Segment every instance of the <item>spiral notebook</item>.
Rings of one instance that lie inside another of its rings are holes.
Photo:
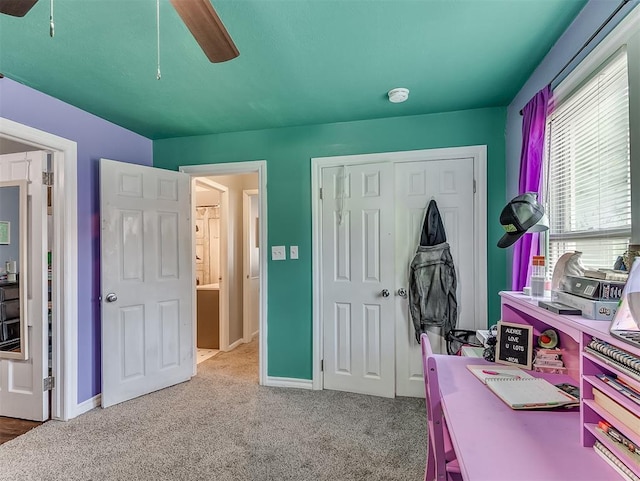
[[[470,364],[466,366],[469,371],[486,385],[486,379],[491,378],[513,378],[517,379],[526,378],[534,378],[529,373],[516,366],[493,364],[470,365]]]
[[[597,454],[601,456],[608,464],[622,476],[622,479],[630,481],[640,481],[640,478],[630,469],[611,451],[599,441],[596,440],[593,448]]]
[[[540,378],[515,378],[495,377],[486,379],[486,385],[501,399],[513,409],[548,409],[562,406],[567,407],[575,406],[579,404],[579,400],[558,388],[544,379]]]

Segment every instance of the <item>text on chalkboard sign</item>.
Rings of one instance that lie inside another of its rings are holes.
[[[499,321],[498,324],[498,330],[496,350],[496,362],[512,365],[522,366],[531,370],[533,349],[533,327],[525,325]]]

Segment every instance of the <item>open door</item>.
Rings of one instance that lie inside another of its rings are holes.
[[[16,154],[0,155],[0,182],[13,181],[26,181],[28,186],[27,191],[27,239],[19,239],[19,231],[15,225],[11,229],[9,238],[3,240],[0,252],[17,260],[16,254],[10,255],[11,248],[19,245],[27,247],[27,266],[18,266],[20,282],[26,281],[20,294],[26,293],[27,339],[27,359],[0,359],[0,416],[4,416],[39,421],[49,420],[49,394],[44,385],[44,379],[48,377],[48,343],[47,268],[47,199],[42,172],[46,170],[47,164],[46,152],[36,151]],[[6,318],[0,315],[3,332],[0,338],[0,346],[5,343],[10,328]],[[7,221],[6,207],[0,197],[0,220]],[[2,264],[9,259],[0,258]]]
[[[102,159],[100,165],[101,199],[102,345],[102,407],[107,407],[190,379],[193,371],[193,300],[194,280],[192,256],[190,210],[190,177],[182,173]]]

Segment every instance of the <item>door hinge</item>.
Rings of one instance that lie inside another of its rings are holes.
[[[319,195],[321,201],[323,198],[323,188],[320,188],[319,191]]]
[[[54,173],[52,172],[43,172],[42,175],[42,181],[43,185],[48,186],[53,186],[54,178]]]
[[[323,372],[324,370],[324,360],[321,360],[320,363],[320,371]]]
[[[474,178],[473,183],[473,192],[475,195],[476,191],[476,181]]]
[[[47,377],[48,378],[43,379],[43,391],[48,391],[52,390],[55,386],[55,378],[51,376]]]

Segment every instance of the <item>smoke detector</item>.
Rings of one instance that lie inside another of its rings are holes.
[[[388,92],[389,101],[393,103],[399,103],[403,102],[407,100],[409,95],[409,90],[405,88],[394,88]]]

